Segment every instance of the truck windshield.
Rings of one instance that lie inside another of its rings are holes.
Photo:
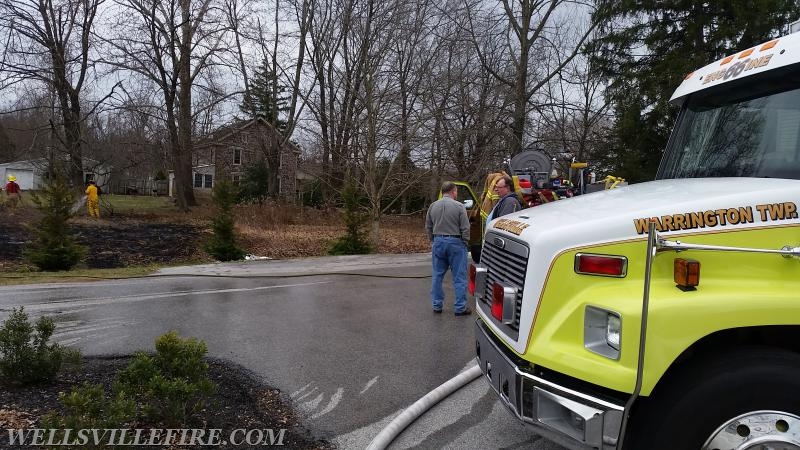
[[[682,111],[662,162],[657,179],[713,177],[762,177],[800,179],[800,88],[785,89],[776,92],[777,87],[773,84],[771,93],[756,93],[742,85],[739,89],[708,94],[698,93],[688,100],[688,105]],[[760,83],[759,88],[764,88],[765,83]]]

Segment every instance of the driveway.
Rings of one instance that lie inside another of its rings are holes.
[[[448,282],[445,287],[448,297],[444,314],[432,315],[428,301],[430,254],[314,258],[280,261],[254,261],[163,269],[156,277],[89,283],[0,287],[0,319],[4,319],[13,306],[24,305],[31,316],[52,315],[57,323],[56,340],[80,348],[85,355],[126,354],[141,349],[152,349],[154,338],[172,329],[183,335],[197,337],[207,342],[210,356],[224,358],[244,366],[284,393],[301,415],[306,426],[317,436],[331,440],[343,448],[364,448],[382,427],[409,405],[474,362],[473,317],[455,317],[452,313],[452,290]],[[511,448],[521,446],[546,449],[559,449],[520,427],[502,407],[481,378],[438,405],[398,438],[393,448]]]

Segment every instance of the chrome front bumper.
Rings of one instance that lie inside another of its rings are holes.
[[[520,370],[499,346],[494,336],[481,319],[476,321],[476,351],[480,367],[492,387],[499,395],[502,401],[517,418],[532,428],[538,434],[571,449],[580,450],[589,449],[616,450],[624,411],[624,405],[611,402],[561,386]]]

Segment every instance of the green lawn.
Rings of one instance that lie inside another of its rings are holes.
[[[105,194],[101,196],[101,203],[104,208],[110,208],[114,211],[119,212],[128,212],[132,211],[141,212],[165,210],[170,210],[175,208],[172,198],[164,196],[142,196]]]
[[[142,212],[169,211],[174,209],[173,198],[165,196],[144,196],[124,195],[104,194],[100,196],[102,207],[106,209],[110,208],[117,212]],[[34,207],[33,195],[39,193],[36,191],[24,191],[22,194],[22,206]],[[5,202],[5,196],[3,195],[0,202]]]

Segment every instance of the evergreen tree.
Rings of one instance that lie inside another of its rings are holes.
[[[787,31],[790,22],[800,17],[800,4],[793,0],[736,0],[701,2],[685,0],[598,0],[594,19],[603,24],[598,38],[588,46],[594,68],[611,82],[607,92],[616,110],[613,145],[618,146],[609,157],[616,174],[633,182],[653,179],[678,109],[668,104],[671,95],[688,73],[728,54],[751,47]]]
[[[237,202],[256,202],[261,205],[269,195],[269,184],[270,172],[265,161],[260,160],[246,167],[239,188]]]
[[[238,245],[236,240],[232,208],[236,198],[237,192],[229,182],[223,181],[216,184],[213,190],[213,200],[217,210],[212,225],[213,234],[209,240],[204,246],[204,250],[219,261],[229,261],[242,259],[246,254]]]
[[[369,216],[364,210],[361,204],[363,197],[356,188],[351,184],[347,184],[342,192],[342,201],[344,202],[345,216],[346,234],[337,239],[332,245],[328,253],[331,255],[343,255],[370,254],[373,250],[372,246],[369,242],[365,229],[369,220]]]
[[[262,118],[274,126],[281,132],[285,132],[287,121],[281,118],[281,114],[289,110],[288,103],[290,98],[286,91],[286,87],[279,82],[277,75],[269,66],[268,60],[264,59],[260,69],[255,72],[253,78],[250,82],[249,90],[245,95],[244,101],[240,107],[241,111],[252,118]]]
[[[35,239],[24,250],[24,256],[30,262],[45,271],[69,270],[79,262],[86,253],[86,249],[74,241],[68,221],[73,214],[72,209],[74,198],[74,192],[67,182],[66,178],[60,171],[54,171],[46,181],[40,194],[32,194],[32,198],[37,208],[43,213],[43,217],[37,227],[31,229]]]

